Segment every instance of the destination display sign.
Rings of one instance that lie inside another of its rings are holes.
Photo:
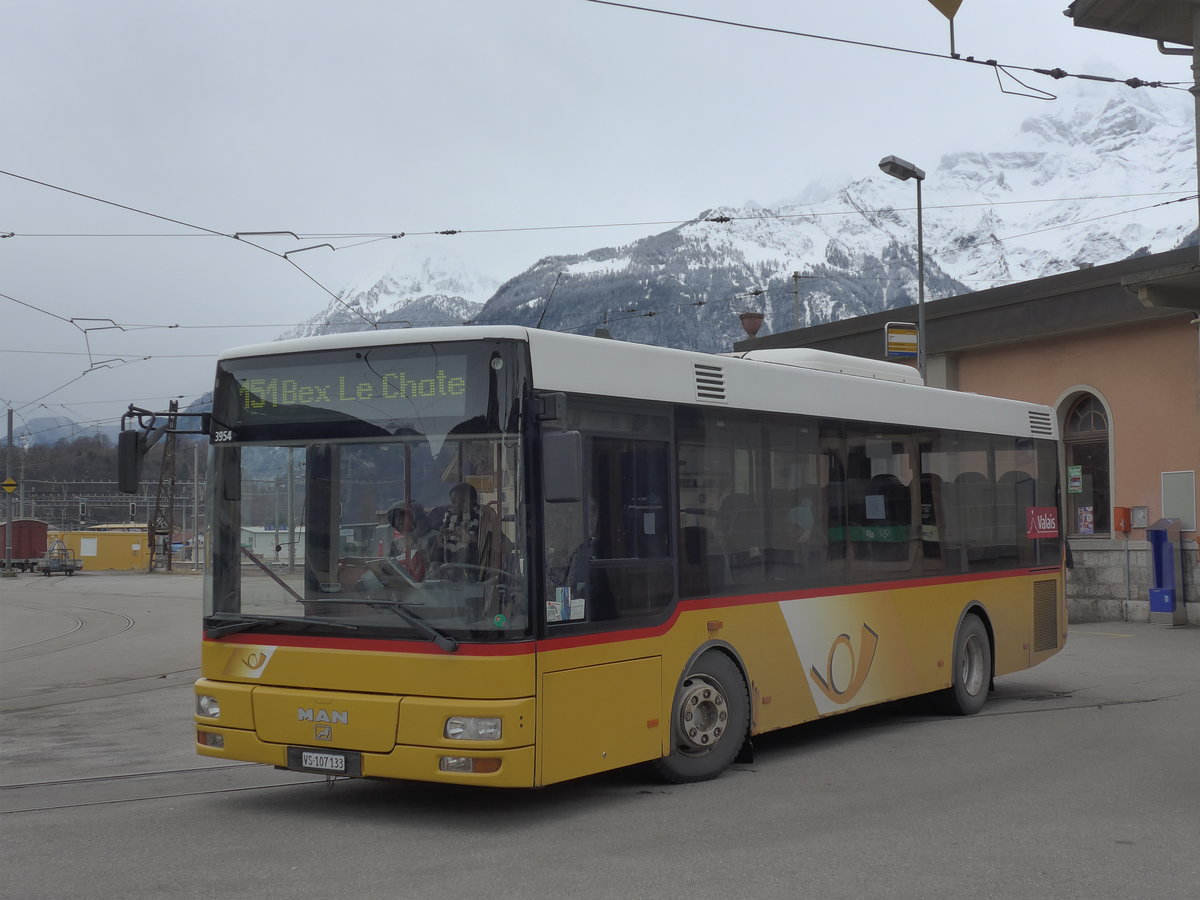
[[[409,361],[402,367],[394,366],[385,372],[348,372],[340,365],[303,366],[273,371],[269,374],[243,378],[238,385],[239,404],[242,411],[278,410],[298,407],[332,409],[342,407],[395,402],[407,410],[417,409],[431,415],[458,415],[464,411],[467,392],[466,357],[441,357],[436,359]]]
[[[425,433],[430,427],[447,428],[485,407],[492,370],[487,355],[462,346],[437,348],[421,347],[385,347],[362,350],[323,351],[222,361],[219,368],[212,437],[214,443],[264,439],[270,436],[291,437],[313,436],[326,426],[352,437],[395,432],[408,428]]]

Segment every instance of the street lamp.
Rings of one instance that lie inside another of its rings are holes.
[[[879,168],[885,173],[902,181],[912,178],[916,180],[918,261],[918,371],[924,383],[926,374],[926,345],[924,303],[924,266],[921,186],[925,176],[925,172],[913,164],[892,154],[879,161]]]

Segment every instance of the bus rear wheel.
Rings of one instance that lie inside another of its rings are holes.
[[[947,713],[959,715],[971,715],[979,711],[986,701],[992,675],[992,653],[987,631],[980,618],[974,614],[968,614],[961,622],[955,638],[953,654],[952,686],[942,694],[943,706]]]
[[[736,759],[747,736],[749,724],[749,699],[745,680],[737,666],[722,652],[710,650],[701,655],[692,666],[676,692],[671,721],[672,752],[655,763],[661,778],[674,783],[698,782],[716,777]]]

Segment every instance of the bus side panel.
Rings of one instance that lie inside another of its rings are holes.
[[[784,601],[779,603],[797,654],[805,669],[805,682],[820,715],[829,715],[871,704],[941,690],[951,685],[954,637],[963,612],[974,603],[981,606],[992,627],[995,644],[994,661],[996,675],[1021,670],[1057,652],[1062,640],[1032,658],[1030,651],[1038,582],[1052,606],[1046,631],[1058,626],[1053,610],[1061,607],[1061,579],[1058,575],[1034,576],[1020,575],[866,591],[858,593]]]
[[[906,591],[878,590],[788,601],[780,603],[796,652],[805,668],[805,690],[811,693],[818,715],[828,715],[933,689],[930,682],[922,679],[922,660],[930,656],[923,644],[929,640],[925,635],[939,618],[904,608]],[[917,621],[921,627],[911,627]]]
[[[1032,593],[1031,580],[1027,577],[997,580],[981,587],[972,598],[978,600],[984,608],[992,626],[993,640],[993,671],[996,676],[1028,668],[1030,664],[1030,635],[1032,624]]]
[[[953,642],[961,616],[970,607],[978,605],[991,628],[993,639],[993,668],[996,676],[1023,670],[1050,657],[1062,647],[1061,631],[1065,631],[1065,615],[1061,613],[1062,579],[1058,573],[1031,575],[1023,573],[931,586],[920,586],[896,591],[897,602],[908,605],[904,614],[905,638],[914,659],[918,661],[916,694],[950,687],[952,675]],[[1035,621],[1040,615],[1044,620],[1048,615],[1049,621],[1041,645],[1035,631]]]
[[[1063,577],[1057,572],[1038,575],[1032,578],[1033,610],[1032,639],[1029,666],[1037,665],[1061,650],[1067,641],[1068,620],[1065,601],[1065,587]]]
[[[662,725],[659,700],[661,660],[656,656],[625,661],[543,673],[541,681],[537,750],[538,784],[545,785],[655,758],[660,755]]]

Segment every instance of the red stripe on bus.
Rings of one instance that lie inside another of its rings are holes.
[[[300,647],[305,648],[439,655],[486,656],[518,656],[533,652],[534,642],[530,639],[509,643],[459,643],[457,652],[448,654],[430,641],[367,639],[273,634],[255,632],[251,641],[244,637],[202,638],[207,643],[239,645]]]
[[[697,611],[808,599],[848,594],[858,594],[995,580],[1026,576],[1042,572],[1059,572],[1058,568],[1044,569],[1018,569],[993,572],[842,585],[831,587],[741,595],[731,595],[683,600],[677,604],[671,616],[664,622],[653,626],[598,633],[591,633],[544,639],[537,642],[537,650],[554,650],[657,637],[669,631],[683,611]]]
[[[650,626],[547,638],[537,641],[526,639],[511,643],[459,643],[456,655],[489,657],[520,656],[543,650],[555,650],[659,637],[670,630],[684,611],[696,611],[791,601],[848,594],[876,593],[886,591],[915,589],[932,586],[968,583],[1061,572],[1057,566],[854,584],[809,589],[686,599],[678,602],[671,615],[663,622]],[[258,646],[285,646],[318,649],[348,650],[435,655],[442,655],[446,652],[426,641],[366,639],[256,633],[252,642],[232,637],[212,639],[205,637],[206,642],[236,644],[251,643]]]

